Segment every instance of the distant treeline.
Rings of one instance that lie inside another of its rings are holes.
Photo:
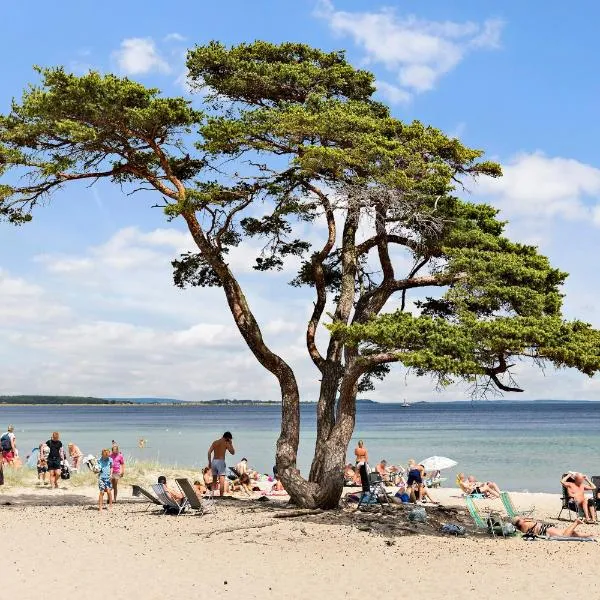
[[[93,397],[65,396],[45,396],[18,395],[14,396],[0,396],[0,404],[87,404],[132,404],[134,402],[111,400]]]

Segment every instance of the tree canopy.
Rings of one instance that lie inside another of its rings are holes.
[[[600,334],[586,323],[563,319],[561,287],[566,277],[533,247],[508,240],[495,208],[460,198],[463,183],[471,177],[501,177],[500,165],[483,159],[483,152],[418,121],[403,123],[374,98],[374,76],[347,63],[343,52],[326,53],[302,44],[254,42],[229,48],[214,42],[188,51],[189,84],[204,97],[204,108],[198,112],[183,98],[164,98],[159,91],[124,78],[92,72],[78,77],[59,68],[39,69],[42,84],[29,88],[0,121],[0,165],[4,172],[0,195],[0,216],[18,225],[30,219],[35,206],[72,180],[108,178],[128,190],[153,189],[161,195],[167,219],[183,218],[199,250],[173,260],[176,286],[221,286],[236,325],[256,359],[277,378],[282,398],[282,427],[277,449],[277,464],[287,490],[298,504],[329,507],[338,504],[345,454],[354,426],[357,393],[385,377],[392,363],[400,362],[418,375],[433,375],[441,386],[460,379],[472,384],[475,392],[520,391],[510,371],[518,360],[576,368],[590,376],[600,369]],[[315,292],[312,313],[306,327],[306,348],[320,378],[315,454],[308,481],[296,470],[300,397],[296,377],[287,362],[267,345],[242,288],[226,259],[229,249],[253,237],[261,238],[265,245],[254,266],[259,271],[281,269],[286,256],[297,256],[301,265],[292,285],[309,287]],[[325,222],[325,234],[319,244],[298,236],[298,224]]]

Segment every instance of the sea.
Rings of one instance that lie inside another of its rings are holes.
[[[355,434],[348,448],[348,462],[354,462],[353,451],[359,438],[365,441],[371,464],[385,458],[389,464],[405,465],[411,457],[419,461],[434,455],[448,457],[456,461],[458,465],[441,473],[447,479],[444,485],[453,486],[457,472],[473,474],[480,480],[495,481],[501,488],[516,491],[560,493],[560,476],[568,470],[577,470],[592,475],[600,474],[599,440],[600,428],[600,402],[566,401],[463,401],[465,402],[417,403],[404,408],[401,404],[367,403],[358,405]],[[274,464],[275,446],[279,431],[280,409],[277,405],[253,406],[203,406],[181,404],[177,405],[102,405],[92,406],[56,405],[0,406],[0,429],[13,423],[21,458],[25,457],[54,431],[60,432],[63,443],[74,442],[85,453],[97,454],[115,440],[128,460],[151,461],[200,470],[207,463],[207,450],[211,442],[227,430],[232,431],[236,453],[232,463],[243,457],[260,472],[270,473]],[[304,404],[301,409],[301,437],[297,465],[304,474],[308,472],[316,438],[314,405]],[[146,440],[145,447],[137,447],[140,439]]]

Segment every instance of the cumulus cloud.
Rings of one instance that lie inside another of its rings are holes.
[[[377,81],[376,86],[378,91],[383,98],[392,104],[404,104],[409,102],[411,98],[411,94],[405,90],[399,87],[384,81]]]
[[[121,72],[127,75],[136,75],[147,74],[152,72],[167,73],[171,72],[171,68],[168,63],[160,54],[157,49],[154,41],[150,38],[126,38],[121,43],[119,50],[115,51],[113,55]]]
[[[538,220],[558,217],[570,220],[586,219],[599,221],[600,211],[600,169],[573,159],[560,157],[550,157],[541,152],[518,154],[503,165],[503,177],[497,179],[481,178],[473,190],[489,198],[511,216],[534,218]]]
[[[166,42],[184,42],[188,39],[187,38],[181,34],[176,32],[174,32],[166,35],[163,39]]]
[[[388,71],[395,73],[399,85],[378,83],[378,88],[390,102],[406,102],[406,96],[427,91],[433,89],[441,77],[453,69],[473,50],[494,49],[499,47],[503,22],[497,19],[490,19],[480,24],[472,22],[459,23],[447,21],[441,22],[424,20],[411,15],[405,16],[398,15],[394,9],[388,8],[372,12],[352,12],[336,10],[331,0],[321,0],[315,14],[326,21],[335,34],[349,36],[364,50],[366,62],[382,64]]]

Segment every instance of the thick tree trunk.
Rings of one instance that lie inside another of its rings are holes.
[[[327,360],[322,370],[323,375],[321,381],[320,392],[317,407],[317,428],[314,455],[309,476],[310,481],[317,482],[321,480],[321,470],[324,463],[324,457],[322,456],[326,451],[326,443],[335,424],[335,406],[338,390],[340,377],[339,372],[339,365],[333,361]]]

